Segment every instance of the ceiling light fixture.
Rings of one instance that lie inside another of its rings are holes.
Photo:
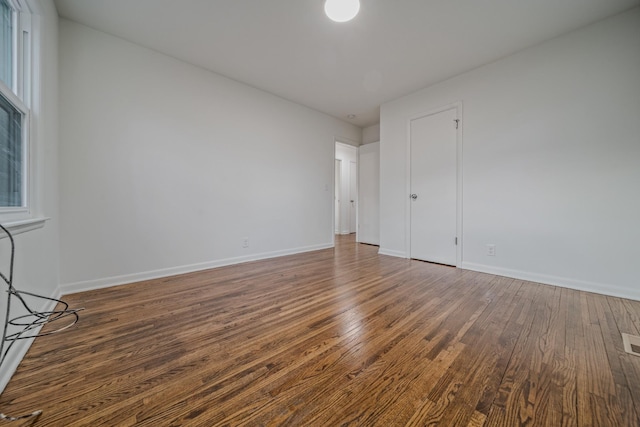
[[[358,14],[360,7],[360,0],[325,0],[324,5],[324,9],[327,16],[332,20],[336,22],[346,22],[351,20]]]

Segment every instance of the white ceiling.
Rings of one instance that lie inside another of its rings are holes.
[[[386,102],[572,30],[639,5],[640,0],[361,0],[360,14],[351,22],[339,24],[331,21],[323,14],[323,0],[55,0],[60,16],[161,52],[350,122],[365,127],[379,122],[379,106]]]

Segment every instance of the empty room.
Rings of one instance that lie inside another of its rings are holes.
[[[180,0],[0,0],[0,307],[0,426],[640,426],[640,0]]]

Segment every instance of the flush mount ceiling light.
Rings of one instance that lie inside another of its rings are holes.
[[[336,22],[346,22],[351,20],[358,14],[360,7],[360,0],[325,0],[324,5],[324,9],[327,16],[332,20]]]

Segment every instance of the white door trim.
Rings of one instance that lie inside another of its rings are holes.
[[[457,238],[456,255],[456,267],[460,267],[462,263],[462,249],[463,241],[462,216],[463,200],[462,196],[463,186],[462,162],[463,150],[462,144],[463,114],[463,106],[462,101],[458,101],[411,116],[407,119],[406,126],[406,162],[405,193],[405,248],[406,258],[411,258],[411,202],[410,198],[411,184],[411,121],[452,109],[456,109],[456,116],[459,121],[456,133],[456,169],[457,183],[456,187],[457,191],[456,200],[456,234]]]

